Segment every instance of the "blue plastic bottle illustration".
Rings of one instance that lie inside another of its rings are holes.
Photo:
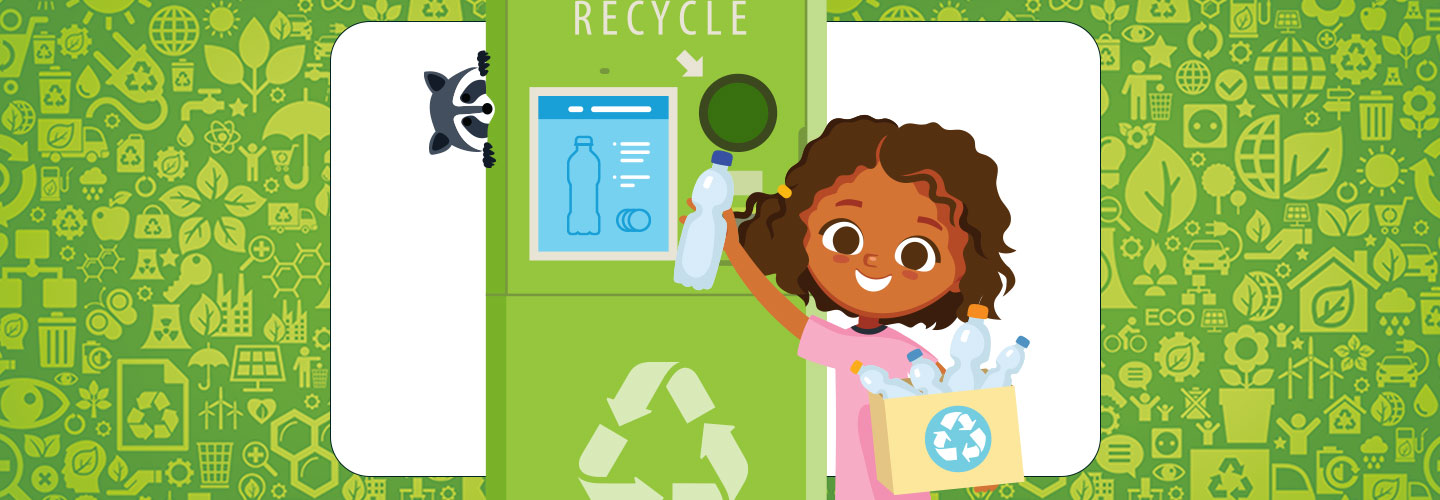
[[[573,235],[588,235],[599,234],[601,220],[598,208],[598,200],[600,176],[600,160],[593,150],[593,139],[589,136],[576,136],[574,141],[575,149],[567,160],[567,176],[569,191],[569,209],[567,215],[567,233]]]
[[[979,388],[984,389],[1003,387],[1012,385],[1012,376],[1020,371],[1025,359],[1025,351],[1030,343],[1026,337],[1021,336],[1016,338],[1016,344],[1003,349],[997,357],[995,368],[989,371],[983,385]]]
[[[940,378],[939,367],[932,361],[924,358],[922,349],[915,349],[906,355],[911,364],[909,372],[910,384],[922,394],[936,394],[948,392],[947,388],[939,382]]]
[[[877,394],[886,399],[909,396],[914,396],[919,394],[913,387],[900,380],[891,378],[885,369],[872,365],[865,365],[857,360],[851,365],[851,371],[858,375],[861,383],[869,392]]]
[[[731,207],[733,196],[733,185],[728,169],[732,162],[732,155],[725,151],[717,150],[712,153],[712,166],[701,174],[693,188],[691,198],[697,210],[686,217],[679,244],[674,270],[674,282],[702,291],[711,288],[717,271],[726,236],[727,228],[722,212]]]
[[[953,336],[950,347],[953,364],[946,372],[945,381],[950,392],[978,389],[984,376],[980,370],[980,365],[989,359],[990,351],[990,338],[988,329],[983,322],[989,315],[988,307],[980,304],[971,304],[967,310],[969,320],[961,324]]]

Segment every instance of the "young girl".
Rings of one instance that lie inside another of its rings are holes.
[[[936,124],[898,126],[891,121],[865,116],[831,121],[822,135],[807,145],[800,161],[788,171],[778,194],[752,193],[743,214],[725,213],[730,226],[724,250],[747,287],[784,328],[799,339],[798,355],[836,370],[836,498],[840,500],[883,498],[929,499],[928,494],[896,496],[876,480],[868,396],[849,366],[856,361],[879,366],[902,379],[908,370],[907,353],[921,347],[886,324],[922,325],[940,329],[967,318],[967,304],[981,304],[994,311],[994,298],[1014,287],[1015,277],[1000,255],[1014,251],[1003,240],[1011,215],[996,191],[997,164],[976,151],[973,136],[963,131],[945,129]],[[858,319],[858,325],[847,329],[805,313],[787,300],[785,293],[794,294],[826,311],[837,310]],[[766,278],[775,275],[775,286]]]

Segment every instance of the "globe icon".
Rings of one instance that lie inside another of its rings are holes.
[[[1384,392],[1378,396],[1376,400],[1371,407],[1371,416],[1383,426],[1393,426],[1399,423],[1403,418],[1405,414],[1405,401],[1397,394],[1393,392]]]
[[[1265,321],[1275,316],[1282,302],[1282,292],[1277,279],[1272,275],[1263,271],[1251,271],[1244,276],[1234,295],[1237,307],[1243,313],[1247,313],[1247,319],[1254,322]]]
[[[180,56],[191,50],[197,43],[199,32],[199,23],[194,13],[188,9],[178,5],[169,5],[158,10],[151,19],[149,26],[149,33],[150,41],[161,54],[174,57]]]
[[[1182,63],[1177,67],[1175,76],[1178,88],[1189,95],[1198,95],[1207,89],[1211,80],[1211,74],[1209,68],[1201,61],[1192,59]]]
[[[917,9],[913,7],[900,5],[892,7],[883,13],[879,18],[880,21],[925,21],[924,15]]]
[[[1280,124],[1278,115],[1268,115],[1255,120],[1246,126],[1239,135],[1235,152],[1237,175],[1245,186],[1258,195],[1268,199],[1276,199],[1280,198],[1281,174],[1279,167],[1281,160]]]
[[[6,130],[13,135],[24,135],[32,130],[36,122],[36,112],[34,107],[26,101],[20,100],[14,100],[9,103],[3,112],[0,112],[0,123],[3,123]]]
[[[965,406],[951,406],[936,413],[930,421],[922,438],[931,459],[938,466],[950,472],[966,472],[979,466],[986,458],[991,447],[991,431],[985,418],[977,411]]]
[[[1317,48],[1309,42],[1295,37],[1286,37],[1271,42],[1264,46],[1256,60],[1253,73],[1256,88],[1264,100],[1274,106],[1286,109],[1302,107],[1314,101],[1325,84],[1326,68],[1324,61]]]

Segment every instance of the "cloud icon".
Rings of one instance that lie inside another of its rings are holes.
[[[82,185],[99,185],[104,184],[107,180],[107,176],[103,173],[99,167],[91,167],[80,176],[80,181]]]
[[[1384,293],[1376,304],[1376,311],[1383,314],[1403,314],[1413,312],[1415,308],[1416,304],[1413,298],[1409,296],[1407,290],[1403,288],[1396,288]]]
[[[1361,445],[1360,449],[1362,453],[1371,454],[1385,454],[1388,450],[1388,445],[1383,439],[1378,436],[1372,436]]]

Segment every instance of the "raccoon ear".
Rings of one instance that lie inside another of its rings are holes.
[[[432,135],[429,144],[429,153],[433,155],[438,154],[447,150],[451,147],[451,143],[448,137],[442,133],[437,132]]]
[[[447,78],[443,74],[431,71],[426,71],[424,74],[424,78],[427,86],[432,93],[441,90],[445,85]]]

